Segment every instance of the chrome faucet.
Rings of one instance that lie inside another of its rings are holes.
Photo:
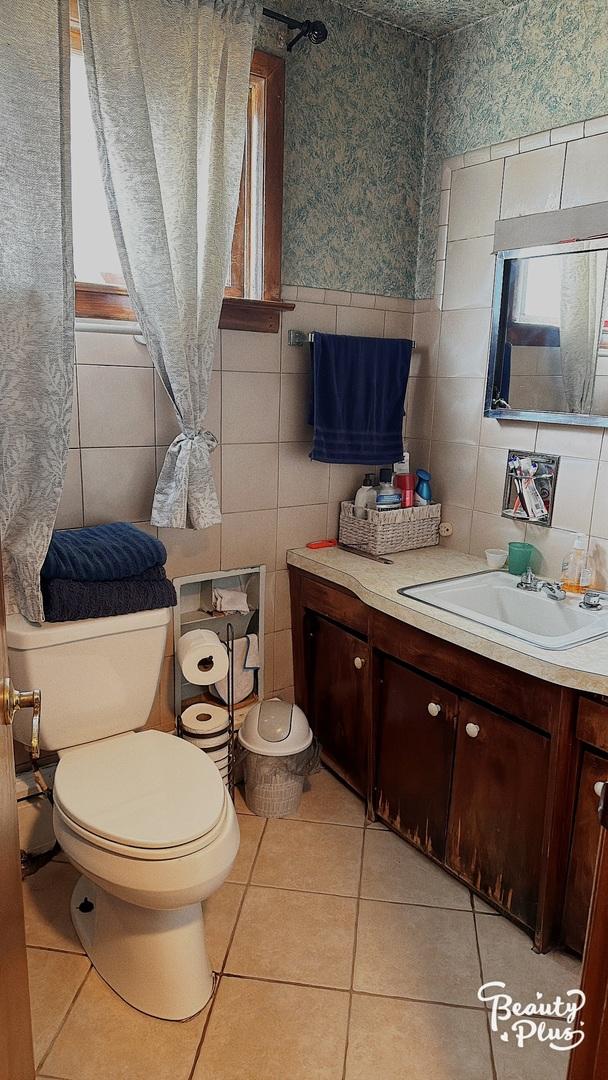
[[[553,582],[539,578],[534,574],[529,566],[521,576],[520,580],[517,585],[517,588],[531,592],[545,592],[551,598],[557,601],[565,600],[566,594],[558,582]]]

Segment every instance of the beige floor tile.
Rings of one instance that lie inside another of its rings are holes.
[[[580,986],[580,963],[572,957],[556,950],[548,954],[540,955],[532,951],[532,942],[530,938],[506,919],[480,915],[477,919],[477,929],[484,981],[503,981],[506,985],[506,992],[521,1002],[533,1001],[537,992],[543,993],[545,999],[552,1000],[558,992],[562,996],[569,990]]]
[[[501,1032],[491,1034],[497,1080],[542,1080],[566,1080],[570,1056],[569,1052],[550,1049],[548,1043],[542,1043],[536,1038],[529,1038],[521,1049],[516,1045],[513,1034],[509,1032],[509,1042],[505,1043],[500,1036],[504,1028],[501,1027]]]
[[[228,881],[240,883],[247,883],[263,831],[266,819],[257,817],[253,815],[239,815],[240,839],[240,845],[236,860],[228,877]]]
[[[323,769],[306,778],[301,802],[297,813],[291,816],[299,820],[319,821],[345,825],[363,826],[365,818],[365,809],[363,801],[327,770]]]
[[[342,992],[308,987],[300,987],[223,977],[193,1080],[323,1080],[341,1080],[347,1029],[348,995]]]
[[[472,895],[474,909],[476,913],[485,914],[501,917],[499,912],[488,903],[487,903],[482,899],[474,894],[470,894]]]
[[[252,876],[252,882],[261,885],[351,896],[358,894],[363,834],[364,830],[325,823],[269,819]]]
[[[383,900],[459,909],[472,911],[469,891],[399,837],[388,831],[369,830],[366,834],[361,889],[361,896],[368,899]]]
[[[217,972],[221,971],[227,952],[245,889],[243,885],[227,882],[203,904],[207,948],[212,969]]]
[[[48,1049],[90,967],[89,959],[81,955],[30,948],[28,952],[28,968],[35,1061],[39,1064]]]
[[[390,831],[384,823],[378,820],[372,822],[368,822],[366,826],[369,829],[376,831],[383,831],[387,832]]]
[[[490,1080],[492,1072],[486,1021],[483,1012],[440,1005],[408,1002],[391,999],[354,995],[349,1028],[349,1040],[345,1080],[405,1080],[477,1080]]]
[[[36,873],[23,881],[23,891],[26,934],[27,945],[84,953],[73,926],[70,914],[70,900],[74,886],[80,875],[71,865],[53,860]]]
[[[475,937],[473,915],[465,912],[362,900],[359,913],[354,988],[358,991],[439,1002],[474,1006],[479,1004],[476,994],[481,982]]]
[[[205,1020],[205,1010],[189,1021],[181,1023],[160,1020],[146,1015],[129,1006],[92,970],[44,1065],[47,1072],[64,1080],[188,1080]]]
[[[250,886],[247,892],[225,969],[229,973],[344,989],[350,985],[356,914],[356,900],[349,898],[279,890]]]

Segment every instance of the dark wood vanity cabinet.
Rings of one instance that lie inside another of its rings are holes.
[[[460,704],[447,842],[446,863],[458,876],[530,927],[536,926],[548,776],[550,741],[547,735],[462,697]]]
[[[344,627],[319,614],[309,610],[305,615],[304,633],[308,690],[307,710],[310,724],[321,743],[326,762],[361,795],[367,797],[369,768],[368,759],[370,734],[369,679],[369,651],[367,643]]]
[[[378,689],[376,706],[374,803],[380,816],[417,847],[440,861],[444,858],[458,706],[456,694],[383,654],[377,660]]]
[[[306,712],[322,744],[325,762],[367,799],[368,811],[531,932],[537,949],[542,952],[562,941],[579,952],[584,934],[598,833],[596,782],[608,778],[608,706],[590,702],[574,691],[510,668],[369,608],[345,589],[290,567],[296,700]]]

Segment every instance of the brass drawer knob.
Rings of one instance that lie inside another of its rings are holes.
[[[357,657],[354,658],[354,666],[356,670],[360,670],[363,668],[365,661],[363,658],[357,656]]]
[[[597,781],[594,786],[594,793],[601,799],[603,791],[605,785],[605,781]]]
[[[436,717],[440,714],[441,710],[441,705],[435,702],[429,702],[427,706],[427,710],[431,717]]]
[[[471,722],[466,724],[465,730],[467,735],[471,738],[475,738],[479,735],[480,729],[479,725]]]

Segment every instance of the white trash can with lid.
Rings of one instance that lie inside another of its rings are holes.
[[[297,811],[303,790],[304,777],[314,770],[318,764],[319,750],[305,715],[297,705],[273,698],[258,703],[250,709],[238,734],[238,740],[243,752],[245,783],[245,802],[255,815],[267,817],[284,817]]]

